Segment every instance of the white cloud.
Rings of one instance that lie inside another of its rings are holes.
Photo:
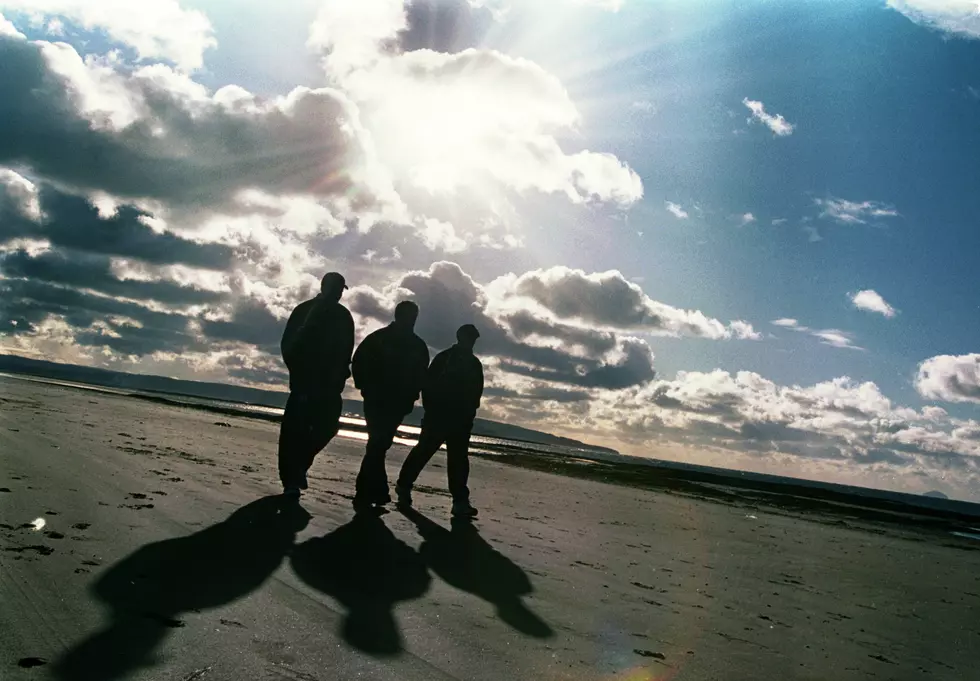
[[[791,135],[794,131],[795,125],[788,122],[781,114],[773,115],[766,112],[764,105],[761,101],[750,100],[744,97],[743,103],[751,112],[751,117],[747,120],[751,123],[753,120],[758,121],[765,125],[777,136],[782,137]]]
[[[38,190],[35,184],[16,172],[7,168],[0,167],[0,216],[4,215],[4,202],[11,201],[20,214],[35,222],[40,220],[42,216],[39,200]]]
[[[747,340],[762,340],[762,334],[756,331],[752,325],[739,319],[730,323],[729,326],[735,338]]]
[[[980,7],[976,0],[888,0],[888,6],[902,13],[914,22],[935,28],[951,34],[974,39],[980,38]]]
[[[888,318],[893,318],[897,313],[894,307],[887,303],[880,294],[873,290],[868,289],[859,291],[849,296],[852,303],[855,308],[880,314]]]
[[[176,0],[142,0],[135,2],[128,0],[0,0],[0,9],[63,20],[74,23],[87,30],[102,30],[114,40],[132,47],[142,60],[163,59],[173,62],[182,69],[193,70],[202,67],[204,51],[217,45],[209,19],[201,11],[182,8]]]
[[[667,211],[674,215],[677,219],[689,219],[689,213],[683,209],[680,205],[669,201],[665,202]]]
[[[745,226],[752,223],[756,222],[757,219],[752,212],[748,212],[738,216],[738,220],[741,226]]]
[[[969,354],[958,356],[944,355],[932,357],[922,362],[919,366],[915,384],[919,394],[926,398],[955,402],[971,402],[980,404],[980,354]]]
[[[776,218],[771,221],[771,225],[776,226],[780,226],[788,222],[789,221],[785,218]]]
[[[458,253],[467,249],[468,245],[466,241],[458,236],[452,224],[433,218],[427,218],[422,223],[422,227],[420,231],[420,236],[425,244],[432,250],[441,250],[447,253]]]
[[[796,329],[799,328],[806,328],[799,326],[798,320],[791,318],[781,318],[770,322],[774,325],[786,328]]]
[[[582,118],[561,81],[533,62],[494,51],[469,49],[452,55],[423,49],[399,54],[384,47],[406,23],[404,8],[400,0],[365,0],[357,3],[326,2],[311,30],[310,44],[324,53],[323,63],[332,80],[358,103],[376,142],[378,153],[403,185],[429,196],[453,197],[464,191],[487,204],[495,200],[495,189],[524,193],[531,191],[564,196],[575,204],[599,201],[627,207],[642,198],[644,188],[638,175],[613,155],[589,150],[565,153],[557,136],[576,131]]]
[[[5,36],[23,39],[27,37],[24,34],[17,30],[13,23],[6,19],[2,13],[0,13],[0,36]]]
[[[980,424],[953,420],[942,409],[928,408],[918,411],[892,403],[873,382],[858,383],[845,376],[808,386],[780,385],[756,373],[717,370],[708,372],[679,372],[674,380],[656,380],[627,389],[593,395],[584,412],[569,413],[547,404],[538,405],[537,420],[560,423],[565,432],[587,434],[605,431],[617,434],[604,442],[647,456],[652,451],[680,460],[858,484],[920,492],[947,486],[939,481],[955,480],[957,496],[980,498]]]
[[[836,329],[825,329],[821,330],[815,330],[811,332],[813,336],[821,340],[823,344],[838,348],[845,349],[862,350],[862,348],[854,344],[852,335],[846,332]]]
[[[841,224],[867,224],[873,219],[896,217],[900,215],[894,207],[875,201],[867,201],[857,202],[831,197],[826,199],[814,199],[815,205],[821,209],[820,216],[831,219]]]
[[[803,333],[819,339],[822,344],[843,349],[863,350],[864,349],[854,344],[852,334],[836,329],[813,329],[807,326],[800,324],[798,320],[793,318],[783,318],[774,320],[770,324],[800,333]]]
[[[577,4],[595,7],[609,11],[616,12],[620,10],[624,5],[626,0],[572,0]]]

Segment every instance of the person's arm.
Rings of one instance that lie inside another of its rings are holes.
[[[479,409],[481,403],[485,385],[484,380],[484,373],[482,363],[476,358],[477,376],[478,376],[477,387],[475,392],[474,409],[475,411]]]
[[[295,308],[288,319],[285,329],[283,333],[280,345],[281,354],[288,369],[297,355],[296,351],[301,327],[302,327],[306,316],[301,304]]]
[[[357,348],[353,355],[351,366],[355,387],[363,392],[365,389],[370,390],[373,383],[373,377],[376,361],[376,348],[378,341],[377,330],[366,337]]]
[[[474,357],[474,365],[469,379],[469,383],[467,393],[467,399],[470,410],[474,418],[480,406],[484,389],[484,376],[482,364],[478,359]]]
[[[341,319],[338,324],[337,343],[335,348],[336,356],[336,361],[339,366],[340,373],[343,377],[344,381],[351,375],[352,356],[354,351],[355,341],[355,327],[352,315],[343,307],[344,312]]]
[[[281,347],[284,355],[288,352],[290,359],[297,357],[311,350],[310,346],[315,340],[317,336],[316,330],[323,327],[323,316],[327,313],[330,303],[319,295],[310,302],[302,304],[295,309],[290,319],[291,324],[293,315],[297,317],[296,329],[290,336],[288,347]]]
[[[427,378],[430,364],[430,353],[428,347],[424,341],[420,341],[418,362],[416,366],[415,379],[413,386],[413,393],[415,400],[418,400]]]

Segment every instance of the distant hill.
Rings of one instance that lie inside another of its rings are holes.
[[[950,498],[942,492],[936,490],[924,493],[923,496],[938,499],[947,500]]]
[[[0,355],[0,372],[33,376],[124,390],[151,392],[278,408],[284,408],[288,393],[218,383],[182,380],[159,376],[137,374],[31,359],[10,355]],[[536,444],[577,448],[608,456],[620,456],[615,450],[515,425],[477,418],[473,433],[481,436],[520,441]],[[363,404],[358,400],[345,400],[345,413],[363,417]],[[420,425],[423,410],[418,406],[404,421],[410,425]]]

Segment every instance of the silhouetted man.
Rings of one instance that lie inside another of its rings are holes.
[[[317,455],[337,433],[343,406],[342,393],[350,373],[351,358],[354,346],[354,323],[351,314],[339,301],[347,287],[343,275],[332,271],[323,277],[320,292],[316,297],[297,306],[290,316],[281,341],[282,356],[289,371],[290,390],[280,431],[278,459],[280,477],[286,496],[297,497],[307,486],[307,473]]]
[[[468,445],[476,414],[481,402],[484,385],[483,366],[473,351],[479,332],[473,325],[463,325],[457,332],[457,343],[434,358],[428,370],[422,396],[425,412],[419,442],[412,450],[403,464],[396,487],[399,505],[412,506],[411,489],[419,474],[434,454],[445,442],[447,449],[448,486],[453,498],[452,515],[459,517],[474,517],[478,513],[469,500],[468,478],[469,474]]]
[[[355,386],[361,391],[368,434],[366,450],[356,482],[354,505],[356,510],[363,510],[373,505],[383,505],[391,501],[385,467],[385,458],[403,418],[412,411],[421,391],[429,360],[429,352],[425,342],[413,332],[419,310],[415,302],[403,301],[396,306],[394,322],[367,336],[354,354],[352,365]]]

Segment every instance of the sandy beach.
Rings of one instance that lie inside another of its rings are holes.
[[[664,489],[644,491],[474,459],[471,485],[481,516],[472,528],[450,526],[442,455],[422,475],[414,513],[353,520],[350,498],[362,443],[337,438],[317,460],[301,509],[281,506],[275,468],[277,424],[0,377],[0,679],[174,679],[179,681],[257,679],[518,679],[551,680],[967,679],[976,673],[980,643],[980,543],[935,529],[820,513],[796,513],[751,501],[733,504]],[[407,450],[397,445],[389,455],[389,477],[395,473]]]

